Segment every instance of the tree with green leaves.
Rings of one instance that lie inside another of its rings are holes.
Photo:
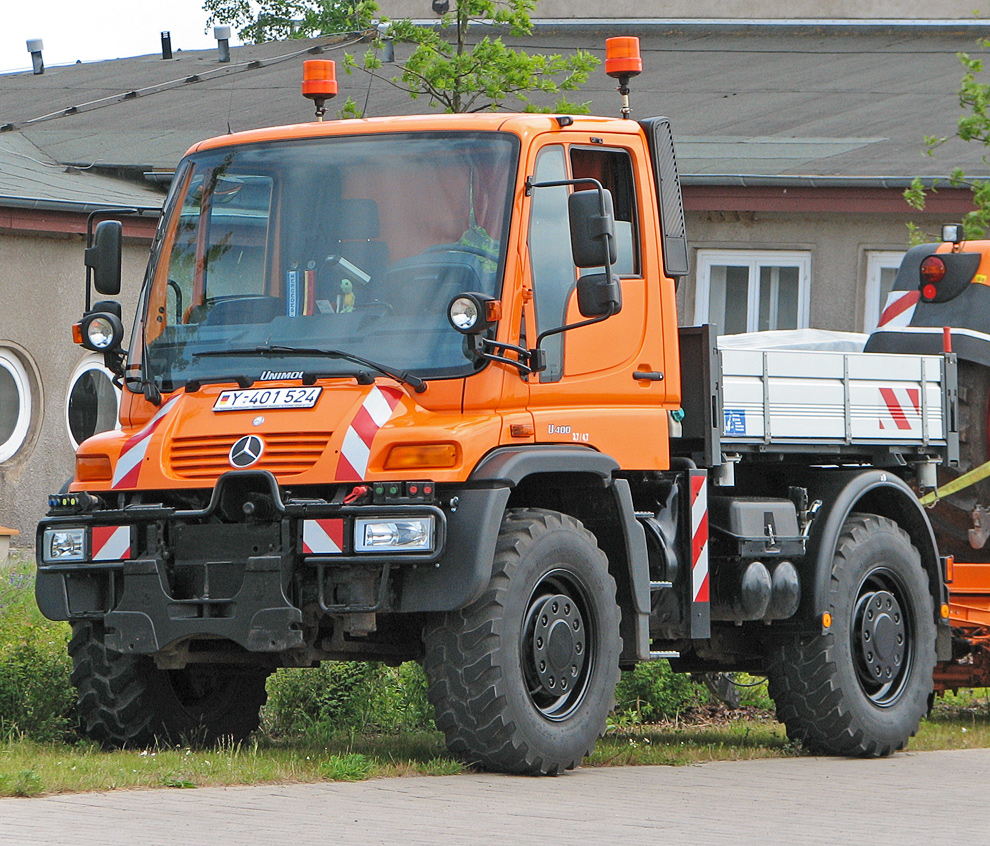
[[[984,70],[983,61],[961,52],[958,57],[965,71],[958,92],[959,102],[963,112],[958,119],[955,133],[950,136],[926,136],[924,140],[929,155],[952,138],[979,143],[990,148],[990,82],[981,81],[978,77]],[[946,180],[951,187],[969,186],[973,194],[974,210],[966,214],[962,221],[967,239],[981,238],[990,226],[990,180],[976,177],[968,177],[961,168],[955,168]],[[920,178],[916,177],[904,194],[907,201],[913,208],[924,210],[929,191],[937,191],[937,183],[927,190]],[[921,242],[926,239],[916,226],[909,224],[913,241]],[[989,152],[982,157],[983,162],[990,167]],[[990,40],[984,40],[981,45],[990,49]]]
[[[487,29],[506,30],[515,37],[532,34],[531,13],[535,10],[536,0],[453,0],[437,26],[418,26],[409,20],[387,21],[379,30],[379,36],[360,62],[350,55],[345,62],[347,73],[358,68],[409,94],[411,98],[427,97],[431,105],[440,107],[448,112],[471,112],[500,109],[510,98],[522,104],[525,110],[582,113],[587,111],[587,105],[570,103],[564,94],[584,84],[600,60],[587,51],[579,50],[569,56],[532,54],[506,46],[499,35],[492,36]],[[385,72],[381,49],[387,39],[415,45],[411,55],[398,65],[398,73],[390,75]],[[531,93],[559,95],[552,107],[536,107],[528,100]],[[469,37],[469,30],[484,27],[486,33],[479,39]]]
[[[584,84],[600,59],[581,49],[568,56],[529,53],[506,46],[498,32],[505,31],[516,37],[532,34],[531,16],[537,0],[453,0],[436,25],[418,25],[409,20],[382,21],[375,31],[371,29],[377,7],[374,0],[205,0],[204,10],[210,13],[207,25],[224,24],[235,26],[241,39],[255,43],[277,39],[311,37],[357,31],[378,33],[362,59],[346,56],[344,66],[348,74],[357,69],[406,92],[414,99],[427,97],[431,105],[452,113],[502,109],[507,100],[520,104],[526,111],[552,111],[556,113],[584,113],[588,105],[571,103],[564,94]],[[388,41],[414,45],[411,53],[390,75],[382,58],[382,49]],[[530,102],[530,94],[558,96],[552,107],[537,107]],[[361,116],[356,104],[348,98],[343,111],[344,116]],[[485,31],[479,39],[468,33],[475,28]]]
[[[369,29],[378,5],[372,0],[205,0],[203,9],[210,14],[206,25],[225,24],[237,27],[237,34],[243,41],[254,43],[293,38],[306,38],[353,32],[363,32]]]

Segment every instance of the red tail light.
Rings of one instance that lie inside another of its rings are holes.
[[[933,300],[938,292],[936,285],[942,281],[946,274],[946,266],[944,261],[940,256],[933,255],[924,259],[920,266],[920,275],[923,286],[921,291],[922,297],[926,300]]]

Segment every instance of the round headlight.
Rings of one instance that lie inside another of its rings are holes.
[[[472,297],[464,296],[459,296],[450,303],[448,313],[449,320],[454,328],[461,332],[468,333],[475,327],[478,322],[480,314],[479,304]]]
[[[103,317],[92,320],[87,328],[87,337],[91,345],[97,349],[105,349],[109,347],[114,340],[114,333],[113,328],[109,320]]]
[[[82,346],[97,352],[105,352],[113,350],[119,346],[123,339],[123,327],[119,318],[115,314],[104,312],[100,312],[84,316],[82,323]]]

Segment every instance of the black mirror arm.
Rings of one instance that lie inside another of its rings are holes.
[[[485,338],[480,335],[471,335],[467,337],[470,352],[479,358],[486,360],[509,364],[517,368],[521,376],[525,376],[531,373],[540,372],[546,369],[546,355],[544,350],[538,349],[528,350],[519,346],[495,341]],[[518,356],[517,360],[498,353],[502,352],[515,352]],[[496,349],[496,353],[489,351]]]
[[[607,312],[599,316],[595,317],[576,323],[566,325],[545,331],[537,337],[535,349],[540,350],[542,342],[546,337],[574,329],[602,322],[614,315],[617,311],[616,304],[610,301]]]

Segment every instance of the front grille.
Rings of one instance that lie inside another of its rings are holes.
[[[185,479],[198,480],[211,480],[228,471],[235,469],[229,462],[230,449],[240,436],[224,435],[220,436],[197,436],[179,437],[172,440],[168,455],[168,463],[174,476]],[[265,445],[262,457],[249,468],[268,470],[279,478],[300,474],[311,468],[321,456],[332,433],[328,432],[302,432],[293,433],[262,435]]]

